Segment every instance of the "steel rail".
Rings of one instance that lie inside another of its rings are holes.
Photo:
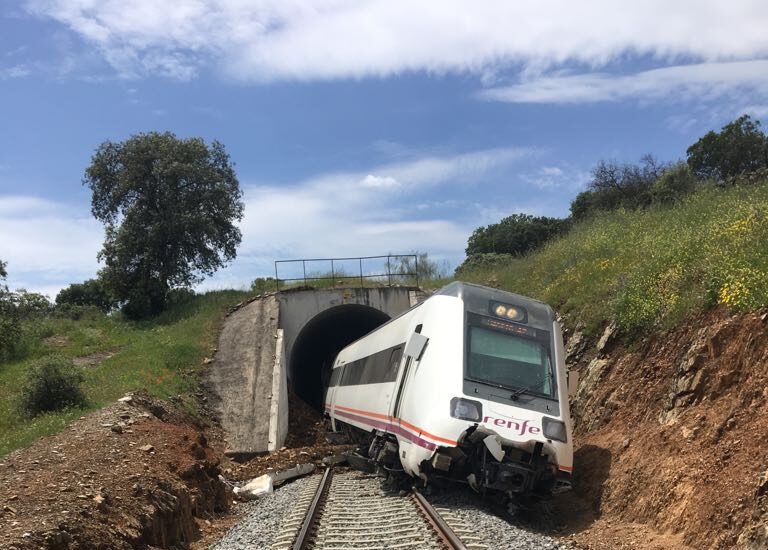
[[[449,550],[468,550],[465,545],[440,515],[418,490],[414,488],[411,497],[416,506],[444,544],[446,545]]]
[[[332,478],[332,467],[328,467],[324,473],[306,516],[292,549],[293,550],[305,550],[310,539],[311,529],[319,513],[321,500],[330,486],[330,482]]]

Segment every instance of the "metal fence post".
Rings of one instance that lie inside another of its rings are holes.
[[[332,278],[331,276],[332,284],[332,288],[335,288],[335,274],[334,261],[335,260],[331,259],[331,272]]]
[[[275,260],[275,278],[276,290],[278,293],[280,289],[279,286],[278,265],[278,264],[277,260],[276,262]]]
[[[419,283],[418,264],[418,255],[414,255],[415,265],[415,274],[414,272],[416,283],[416,287],[419,287]]]

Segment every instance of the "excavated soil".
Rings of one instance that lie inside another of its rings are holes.
[[[0,460],[0,547],[11,549],[114,549],[182,547],[200,536],[200,524],[228,509],[230,498],[226,487],[220,480],[217,453],[209,445],[199,425],[166,403],[141,395],[135,395],[76,421],[58,435],[41,439],[28,448],[14,452]]]
[[[575,540],[591,548],[647,548],[656,543],[658,548],[685,549],[768,548],[768,314],[731,315],[717,311],[696,318],[674,331],[652,338],[631,350],[616,342],[609,328],[598,347],[581,351],[578,342],[570,347],[571,355],[583,379],[573,412],[576,420],[575,493],[565,500],[581,511],[570,516],[567,528]],[[651,539],[631,535],[633,524],[643,524]],[[628,533],[615,539],[611,534]]]

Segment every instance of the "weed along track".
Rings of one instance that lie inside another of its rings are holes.
[[[358,472],[335,473],[329,468],[318,483],[309,485],[284,523],[283,530],[272,543],[272,550],[429,550],[484,550],[488,547],[464,524],[454,516],[447,515],[444,519],[417,491],[407,496],[387,493],[380,488],[380,478]]]

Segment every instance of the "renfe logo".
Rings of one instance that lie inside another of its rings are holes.
[[[529,425],[529,421],[527,420],[522,421],[518,420],[510,420],[485,416],[482,422],[498,427],[505,427],[513,430],[518,435],[523,435],[527,434],[536,435],[541,433],[541,429],[538,427]]]

